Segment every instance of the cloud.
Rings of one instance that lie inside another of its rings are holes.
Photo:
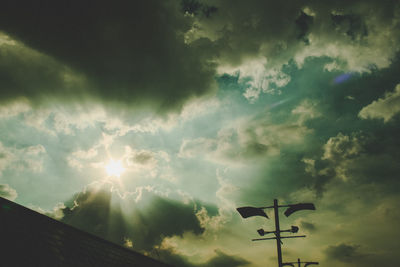
[[[234,76],[238,76],[238,82],[245,85],[245,91],[242,95],[251,103],[255,103],[259,97],[262,92],[272,94],[280,94],[281,92],[279,88],[283,87],[290,82],[290,76],[285,73],[281,70],[276,68],[274,69],[266,70],[265,68],[267,61],[265,57],[261,56],[259,58],[251,59],[243,63],[239,66],[231,67],[233,66],[226,66],[222,65],[218,67],[218,74],[228,74]]]
[[[352,172],[351,174],[352,165],[357,164],[357,160],[362,156],[360,156],[363,152],[363,146],[359,138],[355,135],[351,136],[344,135],[338,132],[337,136],[329,138],[327,142],[323,146],[323,156],[319,159],[302,158],[305,166],[305,172],[314,177],[315,178],[314,187],[318,195],[321,196],[325,189],[326,185],[330,183],[335,178],[345,182],[350,179],[354,179]]]
[[[305,172],[316,178],[314,186],[318,195],[321,195],[325,188],[325,186],[335,178],[339,179],[343,181],[347,181],[354,178],[351,172],[353,165],[359,163],[356,161],[360,158],[363,151],[362,137],[355,134],[351,136],[344,135],[339,132],[337,136],[329,138],[322,148],[323,152],[322,158],[318,159],[303,158],[302,160],[305,166]]]
[[[203,204],[197,201],[182,201],[163,195],[150,188],[142,188],[139,198],[134,194],[128,195],[123,199],[112,193],[109,186],[105,184],[91,185],[63,205],[58,205],[53,212],[63,216],[56,217],[63,222],[121,245],[124,245],[134,250],[176,266],[188,267],[203,266],[245,266],[249,262],[238,256],[231,255],[217,249],[214,255],[210,255],[201,262],[194,263],[187,254],[185,255],[172,247],[163,242],[169,238],[183,238],[188,234],[201,239],[205,230],[198,213],[206,212],[213,215],[215,207]],[[51,213],[45,213],[54,217]]]
[[[178,156],[182,158],[192,158],[200,154],[207,154],[213,151],[217,148],[217,141],[213,139],[199,138],[195,139],[187,140],[189,139],[184,139],[180,147]]]
[[[335,65],[345,70],[368,71],[372,65],[383,68],[388,66],[398,50],[397,44],[400,39],[398,2],[390,1],[383,5],[376,1],[334,1],[323,5],[317,2],[301,1],[289,5],[285,2],[232,3],[222,0],[210,2],[204,1],[178,1],[134,3],[98,1],[95,7],[87,3],[76,3],[64,4],[46,0],[40,6],[29,3],[6,5],[0,12],[0,28],[3,32],[0,37],[0,68],[2,75],[2,100],[23,96],[36,101],[46,101],[53,98],[81,100],[94,99],[131,108],[151,104],[160,112],[173,109],[180,109],[187,100],[208,94],[215,89],[214,78],[216,71],[239,70],[241,79],[248,79],[248,86],[243,95],[252,102],[259,98],[261,92],[276,93],[291,80],[281,69],[293,59],[300,67],[308,57],[329,57],[335,59]]]
[[[219,250],[215,250],[216,256],[209,260],[204,264],[201,265],[203,266],[218,267],[226,267],[230,266],[234,267],[243,266],[249,265],[251,263],[238,256],[231,256],[226,254]]]
[[[305,121],[319,117],[322,115],[317,109],[317,103],[314,101],[307,99],[305,99],[296,107],[291,111],[291,113],[298,116],[298,123],[302,125]]]
[[[393,185],[397,183],[396,177],[400,169],[395,162],[398,160],[397,145],[395,138],[397,131],[390,126],[379,131],[373,131],[364,133],[360,132],[355,132],[345,135],[339,132],[336,136],[330,137],[327,141],[321,148],[322,152],[320,158],[315,153],[313,158],[303,158],[304,169],[307,174],[313,177],[313,186],[319,196],[330,186],[334,187],[341,183],[344,191],[348,187],[361,187],[369,184],[373,184],[378,187],[380,191],[389,195],[397,192],[393,189]]]
[[[349,159],[358,155],[361,151],[361,146],[357,137],[350,137],[340,133],[336,136],[330,138],[324,146],[324,153],[321,159],[332,161],[339,161],[342,159]]]
[[[147,151],[144,150],[133,153],[129,159],[130,163],[133,164],[135,163],[141,165],[152,165],[153,168],[156,163],[157,163],[154,153],[150,152],[152,151]]]
[[[144,177],[153,177],[153,178],[158,176],[167,177],[169,173],[165,173],[166,169],[168,169],[168,164],[170,160],[170,157],[168,153],[162,150],[158,151],[154,151],[142,149],[134,149],[129,146],[125,146],[125,153],[123,159],[126,164],[127,171],[138,174]]]
[[[278,124],[273,123],[268,117],[268,112],[264,117],[260,116],[248,117],[239,119],[231,125],[221,128],[218,133],[216,138],[205,138],[187,139],[183,140],[179,152],[179,157],[186,158],[203,157],[203,158],[214,162],[226,164],[234,162],[237,163],[268,156],[277,156],[282,148],[287,145],[293,145],[300,144],[304,137],[312,131],[306,127],[295,122],[288,121]]]
[[[84,168],[84,163],[87,163],[87,161],[92,160],[98,155],[98,149],[99,145],[98,144],[88,150],[82,150],[80,149],[72,153],[67,157],[67,161],[69,166],[76,169],[80,171]]]
[[[64,204],[64,203],[59,202],[61,203],[57,203],[51,210],[46,210],[38,206],[31,204],[28,205],[28,208],[45,215],[55,219],[57,220],[61,220],[64,216],[64,211],[66,207]]]
[[[325,251],[326,257],[330,260],[334,260],[344,262],[348,262],[359,261],[360,259],[361,258],[365,256],[359,252],[359,246],[357,245],[353,245],[342,243],[341,244],[329,246]]]
[[[1,119],[5,118],[9,118],[28,111],[31,109],[30,105],[28,100],[24,99],[17,99],[14,101],[12,101],[2,105],[0,108],[0,117]]]
[[[214,267],[230,267],[249,266],[250,262],[249,262],[241,257],[240,256],[230,255],[220,250],[215,250],[213,257],[204,262],[192,263],[189,258],[178,253],[172,248],[165,247],[157,250],[156,254],[159,259],[175,266],[180,267],[209,267],[207,266]]]
[[[13,169],[19,171],[23,171],[27,170],[35,172],[41,172],[43,168],[43,157],[46,153],[46,149],[40,144],[26,147],[22,148],[18,148],[5,146],[0,142],[0,176],[4,170],[9,169]]]
[[[84,79],[74,72],[69,68],[43,53],[37,50],[31,48],[1,32],[0,33],[0,38],[5,38],[13,41],[0,44],[0,72],[2,78],[0,82],[1,94],[0,102],[4,103],[6,100],[24,99],[28,99],[35,102],[41,98],[46,98],[57,95],[65,100],[74,95],[78,100],[82,93],[78,89],[85,84]]]
[[[394,116],[400,112],[400,83],[395,88],[393,92],[388,92],[381,98],[372,102],[372,103],[366,106],[359,112],[359,116],[363,119],[382,119],[385,123],[391,120]]]
[[[190,231],[197,235],[201,234],[204,230],[201,226],[195,214],[196,208],[193,203],[185,203],[165,197],[160,196],[156,194],[149,189],[142,190],[140,198],[127,197],[116,205],[112,205],[112,198],[116,197],[105,187],[96,190],[92,189],[79,193],[63,211],[64,215],[61,221],[104,238],[120,244],[126,243],[126,239],[130,240],[135,250],[143,251],[150,250],[155,246],[160,244],[164,237],[178,236],[182,235],[185,231]]]
[[[316,225],[310,222],[302,221],[300,223],[301,228],[303,229],[303,228],[308,231],[311,232],[315,232],[317,229],[317,227],[315,226]]]
[[[309,129],[296,123],[289,123],[275,124],[264,119],[256,120],[251,121],[238,130],[238,136],[239,142],[244,149],[246,156],[262,155],[267,153],[272,155],[279,154],[282,146],[289,144],[301,143],[304,136],[311,132]]]
[[[209,53],[218,53],[217,60],[219,73],[227,73],[232,74],[234,70],[238,71],[240,80],[248,79],[248,86],[245,91],[244,95],[250,102],[254,102],[258,99],[261,92],[270,93],[279,93],[279,87],[288,83],[292,77],[282,72],[286,65],[294,62],[301,68],[308,57],[328,57],[333,59],[330,69],[338,69],[346,71],[369,72],[372,66],[379,68],[388,67],[393,59],[399,51],[398,44],[400,38],[399,21],[399,5],[394,1],[390,1],[384,6],[377,1],[333,1],[322,4],[317,2],[303,1],[288,4],[284,1],[274,3],[258,1],[251,4],[219,0],[210,2],[218,10],[209,17],[193,15],[195,20],[190,31],[186,31],[186,37],[189,43],[206,39],[210,42],[203,42],[203,49]]]
[[[20,95],[43,101],[48,97],[62,98],[66,97],[79,101],[79,97],[99,99],[108,103],[125,104],[125,108],[146,104],[154,104],[159,111],[171,110],[175,108],[180,109],[183,103],[190,98],[206,94],[213,90],[214,67],[210,60],[210,55],[201,53],[196,47],[185,43],[183,34],[189,29],[192,19],[183,13],[177,1],[160,2],[156,1],[148,1],[139,3],[116,1],[111,4],[107,1],[98,1],[95,6],[88,3],[75,3],[65,4],[46,0],[42,5],[33,5],[28,2],[18,5],[6,5],[0,12],[0,29],[7,34],[7,38],[13,40],[33,53],[42,55],[25,62],[20,50],[15,51],[15,46],[4,44],[0,47],[2,58],[3,85],[2,100]],[[68,85],[70,79],[79,81],[73,87]],[[27,71],[15,73],[19,68]],[[32,23],[21,23],[28,20]]]
[[[18,195],[15,189],[11,188],[8,184],[0,184],[0,195],[1,197],[6,198],[12,201],[14,201],[17,197]]]

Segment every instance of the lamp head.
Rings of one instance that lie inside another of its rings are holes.
[[[291,230],[289,230],[293,233],[297,233],[299,231],[299,227],[295,226],[291,226]]]
[[[260,236],[264,236],[265,235],[265,231],[262,229],[258,229],[257,231]]]
[[[241,207],[237,208],[237,210],[242,217],[245,218],[251,217],[254,216],[262,216],[268,219],[268,217],[266,213],[264,212],[262,208],[252,207],[246,206],[248,207]]]

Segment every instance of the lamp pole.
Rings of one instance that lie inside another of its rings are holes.
[[[262,236],[266,234],[274,233],[275,237],[266,238],[262,238],[252,239],[252,241],[271,240],[276,238],[277,245],[278,263],[278,267],[282,267],[285,265],[293,265],[290,263],[282,263],[282,251],[281,246],[282,242],[281,240],[285,238],[294,238],[305,237],[304,235],[290,236],[281,236],[281,232],[286,232],[297,233],[299,229],[297,226],[293,226],[288,230],[281,230],[279,222],[279,208],[287,208],[284,214],[287,217],[293,213],[302,210],[315,210],[314,204],[310,203],[303,203],[284,205],[278,205],[278,200],[274,198],[274,202],[273,206],[261,207],[253,207],[249,206],[236,208],[237,210],[243,218],[246,218],[256,216],[261,216],[269,219],[268,215],[263,210],[273,208],[274,210],[275,227],[275,231],[265,231],[262,229],[257,230],[258,234]],[[316,264],[313,262],[307,262],[305,266],[312,264]]]
[[[282,267],[282,257],[281,244],[280,227],[279,223],[278,206],[278,200],[276,199],[274,199],[274,209],[275,227],[275,232],[277,245],[278,263],[278,267]]]

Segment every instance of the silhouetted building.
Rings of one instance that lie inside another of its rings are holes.
[[[123,247],[77,229],[0,197],[0,266],[11,267],[35,266],[39,267],[52,266],[97,266],[131,266],[167,267],[170,266]]]

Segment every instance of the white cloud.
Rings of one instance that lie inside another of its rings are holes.
[[[23,113],[24,119],[25,124],[31,127],[32,127],[38,131],[43,132],[50,135],[56,135],[55,131],[51,129],[50,130],[46,124],[46,123],[48,119],[51,114],[51,111],[47,109],[43,108],[39,108],[34,110],[30,110],[27,112]]]
[[[201,226],[206,229],[204,233],[203,232],[203,237],[210,236],[208,235],[216,236],[217,232],[228,222],[231,220],[233,212],[236,206],[233,200],[234,195],[239,191],[239,188],[231,183],[228,178],[223,177],[226,175],[227,169],[221,170],[217,169],[216,175],[220,187],[216,192],[218,210],[218,214],[214,216],[210,216],[207,211],[203,206],[196,214]]]
[[[203,138],[199,138],[195,139],[184,139],[182,142],[179,152],[178,156],[182,158],[193,158],[199,155],[207,154],[213,152],[217,147],[217,142],[215,139]]]
[[[323,147],[323,154],[321,159],[326,161],[330,164],[321,169],[316,168],[315,164],[316,160],[309,158],[303,158],[302,160],[305,165],[305,171],[314,177],[320,175],[324,176],[328,175],[333,175],[343,181],[347,181],[351,178],[349,175],[349,171],[354,165],[359,164],[357,161],[363,153],[362,142],[359,138],[355,135],[350,136],[339,133],[337,136],[329,138],[325,145]]]
[[[3,171],[11,165],[11,164],[15,159],[15,155],[12,153],[10,148],[8,148],[4,147],[2,143],[0,141],[0,175],[2,174],[2,170]]]
[[[308,173],[314,177],[317,175],[317,171],[315,167],[315,161],[314,159],[304,158],[303,157],[302,161],[305,165],[305,169],[306,173]]]
[[[67,158],[67,162],[69,166],[78,170],[79,171],[81,171],[82,170],[84,166],[81,162],[81,161],[78,160],[70,156],[68,157]]]
[[[362,148],[357,137],[351,137],[340,133],[336,136],[330,138],[324,146],[324,153],[322,159],[333,161],[338,161],[342,159],[348,159],[358,155],[361,152]]]
[[[68,156],[67,157],[67,161],[69,166],[76,169],[80,171],[84,168],[84,164],[90,166],[90,164],[98,154],[98,150],[101,145],[101,141],[88,150],[82,150],[80,149],[72,153]]]
[[[12,201],[16,199],[18,195],[15,189],[11,188],[8,184],[0,184],[0,196],[4,198],[8,199]]]
[[[221,103],[218,99],[214,97],[215,98],[197,98],[187,103],[183,108],[181,112],[180,116],[184,122],[191,119],[199,117],[212,112],[216,110],[220,107]]]
[[[16,100],[2,104],[0,107],[0,119],[13,117],[19,115],[19,114],[28,112],[31,108],[29,101],[25,99],[18,99]]]
[[[259,58],[253,59],[249,59],[245,61],[239,66],[234,67],[225,65],[221,65],[218,70],[219,73],[222,74],[226,73],[232,75],[239,75],[239,82],[245,82],[247,87],[243,95],[250,103],[254,103],[259,97],[262,92],[272,94],[280,94],[279,88],[286,86],[291,80],[290,76],[283,72],[280,67],[278,68],[267,68],[267,59],[261,55]]]
[[[291,113],[298,116],[298,123],[301,124],[310,119],[312,119],[321,116],[321,113],[317,110],[316,105],[318,105],[314,102],[308,99],[307,99],[303,101],[298,105],[298,106],[293,109]]]
[[[389,92],[384,95],[384,97],[374,101],[370,104],[363,108],[359,113],[359,117],[366,119],[372,119],[376,118],[379,119],[383,119],[385,123],[391,120],[394,116],[400,112],[400,84],[398,84],[393,92]]]
[[[19,149],[14,147],[5,147],[0,141],[0,175],[4,170],[8,169],[12,169],[16,170],[21,171],[29,170],[35,172],[41,172],[43,168],[43,155],[46,154],[46,149],[40,144]]]
[[[45,215],[53,218],[57,220],[61,220],[64,216],[64,211],[63,211],[66,207],[64,203],[59,202],[50,210],[43,209],[42,207],[31,204],[28,205],[28,208]],[[75,204],[75,201],[74,202]]]

